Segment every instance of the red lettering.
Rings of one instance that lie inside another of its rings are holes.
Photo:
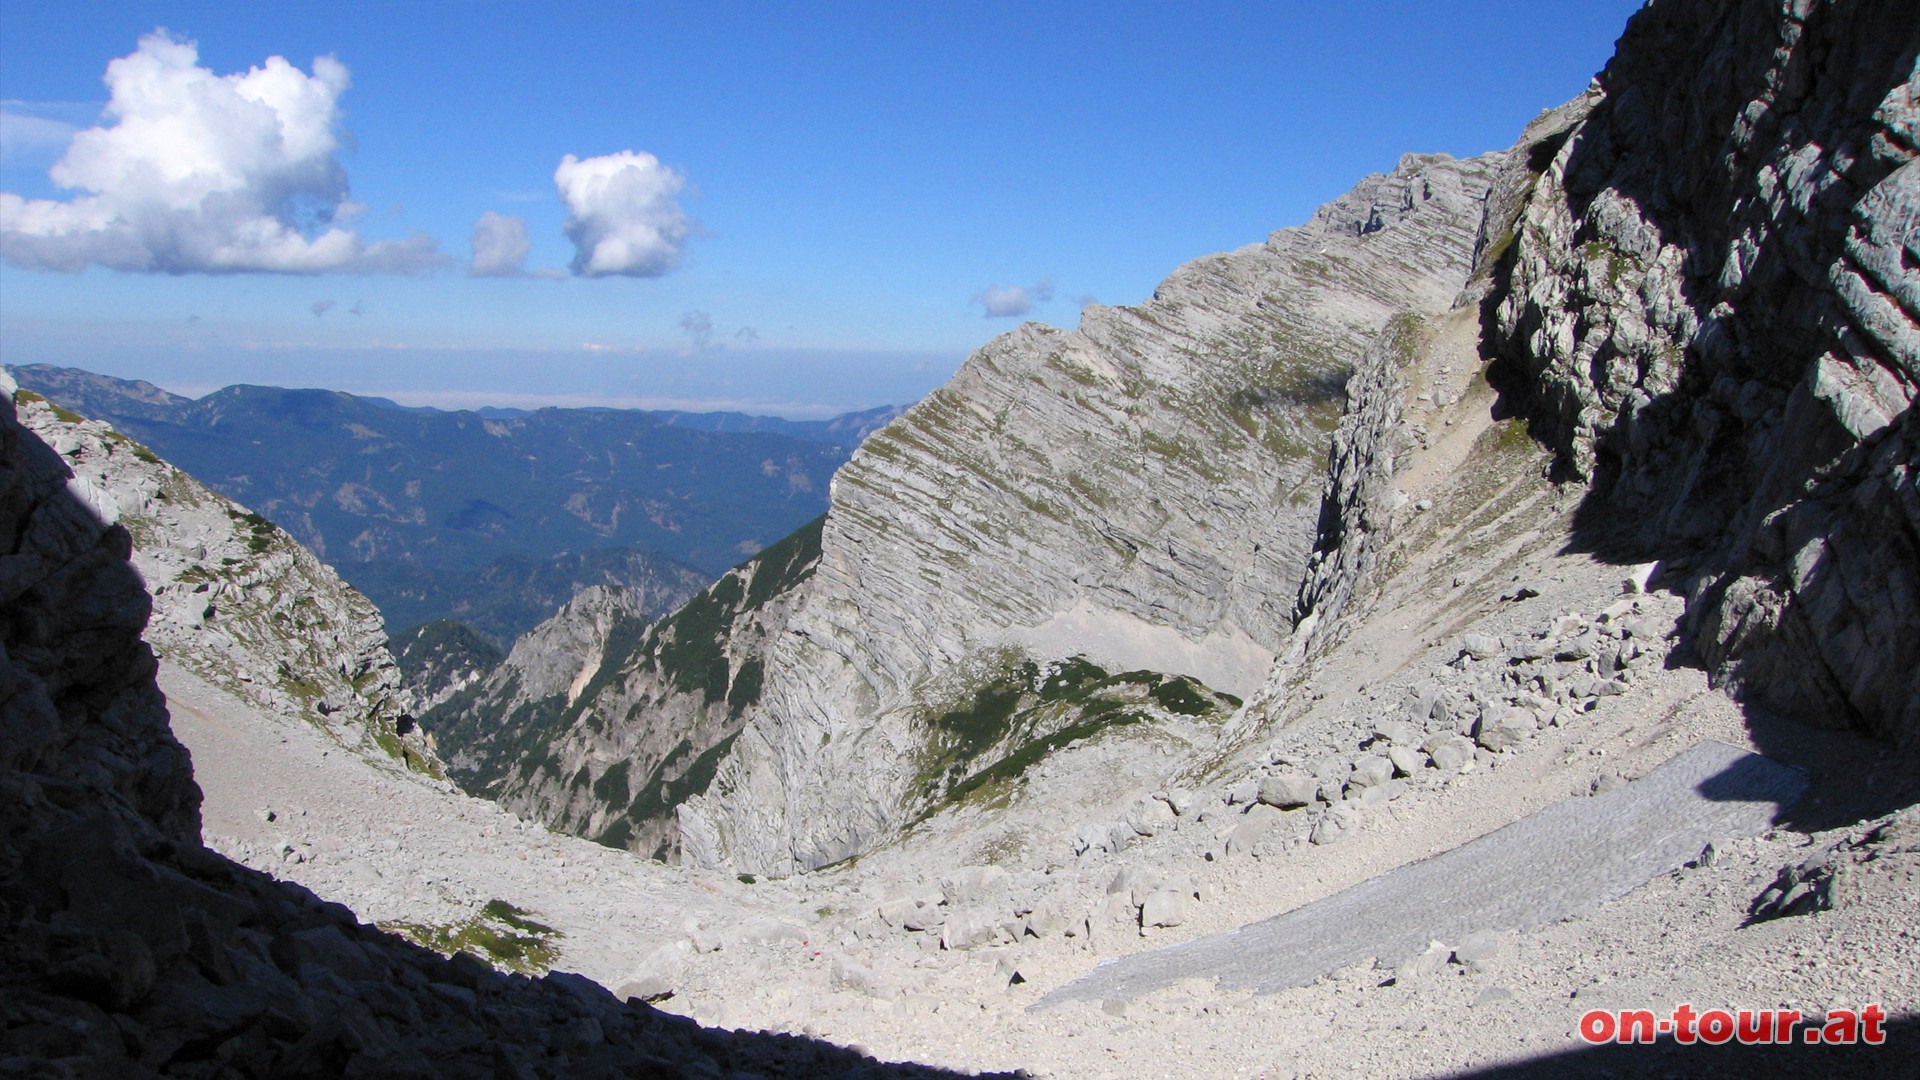
[[[1780,1010],[1774,1014],[1773,1025],[1773,1042],[1780,1044],[1786,1044],[1791,1042],[1794,1029],[1802,1018],[1800,1013],[1796,1010]]]
[[[1863,1023],[1862,1040],[1869,1045],[1884,1045],[1886,1035],[1881,1025],[1886,1018],[1886,1014],[1882,1008],[1876,1004],[1869,1004],[1862,1011],[1861,1016]]]
[[[1688,1003],[1680,1003],[1675,1008],[1673,1014],[1675,1042],[1682,1044],[1692,1044],[1696,1037],[1694,1022],[1697,1016]]]
[[[1734,1016],[1723,1010],[1710,1010],[1699,1017],[1699,1036],[1702,1041],[1711,1045],[1718,1045],[1726,1043],[1734,1036],[1735,1028]]]
[[[1651,1010],[1623,1010],[1620,1014],[1617,1041],[1621,1043],[1651,1043],[1655,1041],[1656,1033],[1655,1019]]]
[[[1579,1033],[1582,1039],[1589,1043],[1598,1044],[1610,1042],[1614,1038],[1616,1026],[1612,1013],[1602,1009],[1594,1009],[1584,1013],[1579,1022]]]
[[[1828,1043],[1851,1044],[1858,1040],[1858,1019],[1850,1009],[1833,1009],[1829,1011],[1822,1035],[1822,1041]]]
[[[1751,1010],[1741,1009],[1738,1014],[1737,1041],[1743,1045],[1764,1044],[1775,1027],[1773,1015],[1769,1010]]]

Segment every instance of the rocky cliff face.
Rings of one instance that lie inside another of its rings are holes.
[[[437,774],[439,764],[409,714],[410,707],[377,610],[309,552],[263,518],[218,495],[104,423],[85,419],[26,391],[11,391],[21,423],[53,448],[73,476],[69,485],[103,524],[125,528],[132,540],[131,562],[154,597],[146,638],[158,654],[263,709],[316,724],[348,748]]]
[[[1490,162],[1408,156],[1392,174],[1371,177],[1305,224],[1250,247],[1186,265],[1139,308],[1090,308],[1075,333],[1029,324],[974,354],[951,383],[868,440],[835,478],[819,566],[767,660],[764,693],[710,790],[679,810],[687,857],[764,873],[818,866],[867,849],[945,791],[925,767],[947,749],[935,719],[1017,682],[1021,663],[1081,656],[1105,669],[1178,673],[1230,694],[1255,688],[1291,630],[1290,614],[1319,511],[1326,438],[1340,415],[1346,373],[1394,314],[1445,311],[1468,278]]]
[[[427,713],[424,722],[439,737],[460,782],[532,818],[613,845],[669,857],[679,847],[673,807],[705,790],[741,728],[744,713],[759,701],[768,649],[787,622],[793,591],[813,573],[819,557],[820,521],[816,521],[733,570],[667,618],[652,623],[644,597],[630,590],[588,588],[557,614],[518,641],[510,657],[488,676]]]
[[[417,710],[426,712],[489,675],[505,658],[499,648],[465,624],[449,619],[442,619],[423,624],[394,636],[391,645],[406,686],[413,693]]]
[[[757,619],[756,699],[677,753],[697,709],[666,705],[674,678],[709,704],[742,668],[736,655],[713,680],[634,664],[617,698],[575,710],[526,775],[520,805],[566,827],[633,840],[620,805],[684,799],[677,813],[684,858],[761,873],[819,866],[867,849],[967,782],[1058,734],[1048,728],[956,736],[953,717],[995,725],[1040,703],[1032,675],[1066,661],[1187,677],[1208,689],[1256,697],[1253,726],[1288,694],[1288,664],[1330,643],[1399,505],[1395,460],[1427,434],[1402,418],[1408,361],[1480,314],[1478,350],[1507,399],[1559,453],[1563,478],[1592,483],[1577,542],[1630,562],[1661,557],[1691,592],[1700,647],[1725,677],[1765,701],[1850,715],[1871,732],[1897,737],[1912,727],[1915,519],[1906,405],[1914,379],[1914,36],[1912,15],[1883,5],[1798,5],[1781,14],[1734,6],[1653,4],[1633,21],[1619,56],[1586,95],[1535,120],[1512,151],[1469,162],[1413,157],[1263,244],[1185,266],[1140,308],[1089,310],[1075,333],[1029,325],[982,348],[946,387],[873,436],[836,476],[816,571]],[[702,748],[726,750],[709,785],[662,787],[654,769]]]
[[[1920,78],[1920,10],[1892,0],[1798,1],[1782,5],[1657,2],[1635,17],[1602,75],[1593,109],[1545,161],[1506,238],[1485,320],[1497,377],[1572,478],[1593,482],[1578,541],[1626,559],[1664,557],[1669,581],[1688,592],[1697,647],[1723,680],[1753,701],[1853,726],[1907,746],[1920,745],[1920,500],[1915,487],[1920,444],[1911,406],[1920,374]]]

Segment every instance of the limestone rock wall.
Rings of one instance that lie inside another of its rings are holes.
[[[86,419],[28,392],[17,391],[19,421],[53,448],[57,459],[72,475],[69,485],[102,523],[123,527],[131,541],[131,563],[153,598],[146,639],[157,653],[263,709],[316,724],[350,749],[436,774],[441,766],[410,716],[411,702],[388,646],[384,624],[375,607],[290,536],[241,506],[217,494],[103,422]]]
[[[668,858],[678,853],[674,807],[707,787],[762,691],[767,651],[785,628],[795,589],[812,574],[819,559],[820,522],[815,521],[733,570],[667,617],[651,622],[645,597],[631,590],[591,587],[516,643],[511,655],[480,684],[428,712],[423,721],[447,749],[456,779],[527,817],[615,846]]]
[[[1244,694],[1258,685],[1289,634],[1297,587],[1316,534],[1327,438],[1342,412],[1345,376],[1394,314],[1445,311],[1468,280],[1493,161],[1408,155],[1393,173],[1370,177],[1302,226],[1274,233],[1266,242],[1185,265],[1138,308],[1089,308],[1076,332],[1029,324],[976,351],[949,384],[869,439],[835,478],[819,566],[767,660],[764,694],[707,794],[688,801],[678,815],[688,859],[761,873],[819,866],[867,849],[905,821],[927,793],[915,789],[915,762],[927,752],[926,713],[942,700],[965,699],[1007,651],[1047,659],[1081,654],[1112,670],[1145,669],[1190,675],[1219,690]]]
[[[1697,647],[1722,680],[1755,702],[1858,728],[1908,746],[1920,745],[1920,440],[1910,406],[1920,378],[1920,128],[1920,9],[1898,0],[1795,0],[1784,5],[1658,0],[1634,17],[1597,86],[1597,103],[1540,170],[1497,263],[1485,318],[1498,377],[1573,478],[1593,481],[1578,541],[1626,559],[1664,557],[1666,581],[1687,590]]]

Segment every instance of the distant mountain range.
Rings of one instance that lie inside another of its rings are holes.
[[[47,364],[9,367],[20,385],[84,415],[101,418],[287,530],[377,603],[395,630],[455,616],[502,645],[557,609],[581,587],[597,583],[639,587],[668,610],[695,589],[825,510],[828,481],[862,438],[901,411],[891,406],[815,422],[737,414],[572,408],[441,411],[333,391],[235,385],[194,400],[142,383]]]

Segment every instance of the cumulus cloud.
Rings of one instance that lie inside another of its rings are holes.
[[[277,55],[242,74],[220,76],[199,65],[196,45],[159,31],[142,37],[135,52],[107,64],[108,125],[79,131],[49,175],[58,185],[80,193],[67,200],[31,199],[0,192],[0,255],[17,266],[74,272],[93,265],[128,271],[173,273],[413,271],[444,261],[429,237],[371,244],[334,220],[347,204],[347,175],[333,156],[339,147],[337,100],[350,84],[347,68],[329,55],[315,59],[310,76]]]
[[[563,229],[577,249],[570,268],[575,275],[591,277],[612,276],[659,277],[676,268],[694,225],[675,200],[686,179],[649,153],[630,151],[583,159],[567,154],[554,173],[555,186],[569,213]]]
[[[986,318],[1017,317],[1027,315],[1037,303],[1051,300],[1055,291],[1050,280],[1043,280],[1031,286],[989,286],[973,297],[972,302],[982,307]]]
[[[523,219],[487,211],[474,224],[471,236],[472,257],[469,274],[478,277],[509,277],[525,274],[525,264],[530,248],[527,228]]]

